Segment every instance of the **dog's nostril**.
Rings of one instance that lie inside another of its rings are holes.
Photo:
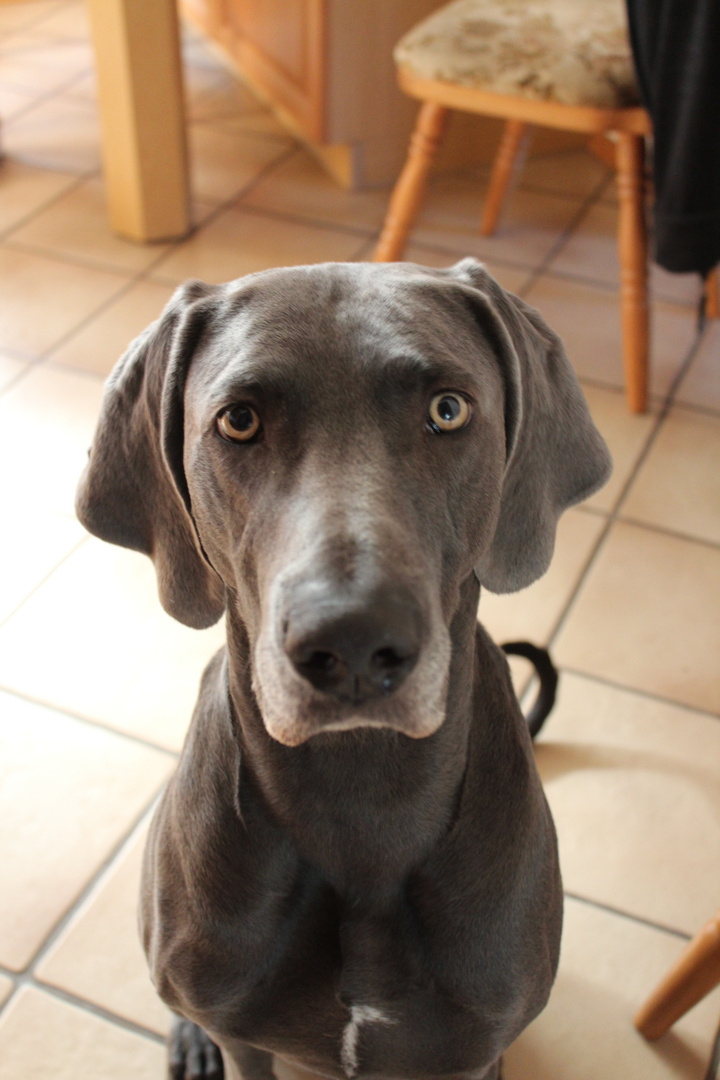
[[[371,657],[371,663],[374,668],[382,673],[391,673],[403,664],[408,658],[400,655],[394,648],[387,647],[376,650]]]
[[[338,657],[331,652],[316,650],[310,656],[307,660],[301,663],[302,667],[320,674],[326,675],[330,675],[335,672],[341,662]]]

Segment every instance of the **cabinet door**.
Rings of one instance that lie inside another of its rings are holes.
[[[310,138],[322,143],[324,136],[325,28],[325,0],[225,0],[224,20],[234,54],[250,80],[265,90],[274,103],[287,111]]]

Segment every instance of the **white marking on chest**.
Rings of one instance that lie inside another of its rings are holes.
[[[398,1021],[386,1016],[378,1009],[369,1005],[355,1005],[350,1008],[351,1018],[344,1030],[343,1035],[341,1053],[341,1062],[346,1074],[350,1078],[354,1077],[358,1069],[357,1047],[361,1025],[369,1023],[377,1023],[389,1025]]]

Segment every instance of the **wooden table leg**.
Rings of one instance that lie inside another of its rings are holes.
[[[644,200],[644,140],[642,136],[620,131],[617,144],[617,177],[619,200],[619,255],[621,279],[621,308],[623,357],[627,400],[631,411],[635,413],[645,412],[647,407],[649,336],[649,317],[647,293],[647,242]]]
[[[480,233],[484,236],[491,236],[494,232],[506,193],[516,167],[518,156],[524,148],[525,137],[530,127],[527,123],[517,120],[506,120],[500,144],[493,163],[488,189],[481,218]]]
[[[389,262],[401,259],[409,231],[419,212],[426,186],[429,169],[443,133],[448,111],[445,107],[429,101],[422,105],[411,140],[407,159],[393,192],[383,228],[374,256],[374,262]]]
[[[191,226],[187,153],[178,22],[176,0],[88,0],[96,62],[105,178],[107,186],[111,227],[119,235],[137,241],[151,241],[185,236]]]

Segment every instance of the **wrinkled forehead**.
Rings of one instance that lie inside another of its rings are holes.
[[[497,379],[488,375],[488,368],[497,371],[490,340],[478,325],[465,290],[443,272],[404,264],[386,266],[367,264],[327,264],[322,266],[273,271],[253,276],[228,289],[202,351],[205,385],[212,388],[213,398],[230,398],[245,386],[269,392],[300,395],[329,387],[352,394],[362,385],[387,382],[411,387],[414,383],[439,382],[478,394]]]

